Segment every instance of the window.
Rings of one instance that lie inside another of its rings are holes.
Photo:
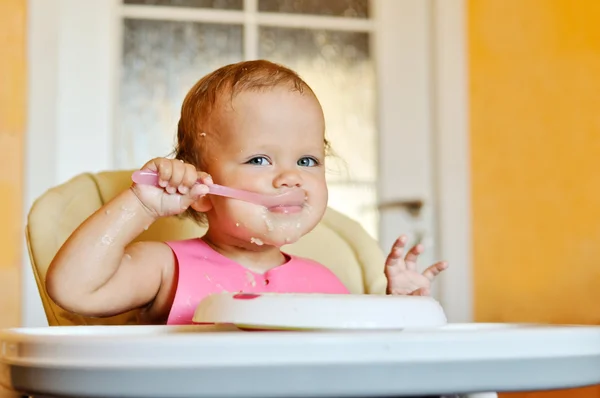
[[[373,237],[377,238],[378,218],[376,210],[377,154],[376,76],[372,54],[373,24],[369,16],[369,0],[124,0],[121,8],[122,24],[122,43],[118,106],[116,116],[117,133],[115,138],[116,168],[137,168],[151,157],[168,155],[172,151],[181,103],[188,89],[202,76],[223,65],[247,59],[263,58],[286,65],[297,71],[315,91],[321,102],[326,116],[327,134],[335,153],[328,161],[327,171],[330,193],[329,205],[358,221]]]

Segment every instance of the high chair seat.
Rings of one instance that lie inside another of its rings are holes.
[[[31,264],[47,318],[50,326],[85,325],[125,325],[137,323],[137,311],[106,318],[90,318],[71,313],[61,308],[50,299],[45,288],[46,273],[50,263],[61,246],[78,226],[105,203],[130,186],[132,170],[81,174],[64,183],[49,190],[34,202],[28,215],[26,237]],[[282,248],[288,253],[309,258],[319,262],[332,270],[352,293],[385,294],[386,280],[384,273],[384,255],[377,243],[357,222],[329,207],[323,219],[315,229],[295,243]],[[159,220],[146,231],[138,236],[136,240],[148,240],[159,241],[176,240],[202,236],[206,229],[189,219],[177,217],[167,217]]]

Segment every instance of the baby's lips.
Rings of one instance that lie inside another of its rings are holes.
[[[268,210],[274,213],[293,214],[299,213],[301,212],[303,208],[303,204],[289,205],[281,205],[270,207],[269,206]]]

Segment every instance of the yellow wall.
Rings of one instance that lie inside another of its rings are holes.
[[[468,35],[470,82],[475,300],[476,321],[505,322],[538,322],[600,324],[600,0],[469,0],[468,5]],[[522,397],[600,397],[600,386],[566,392],[517,394]]]
[[[0,153],[2,160],[2,169],[0,173],[0,328],[18,326],[20,319],[19,281],[20,271],[20,258],[23,239],[22,225],[23,179],[23,153],[25,128],[26,60],[25,56],[26,42],[26,0],[0,0],[0,77]]]

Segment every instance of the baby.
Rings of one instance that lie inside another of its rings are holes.
[[[86,316],[111,316],[141,307],[141,324],[190,324],[196,306],[207,294],[224,291],[347,294],[347,290],[331,271],[316,262],[287,254],[280,249],[283,245],[295,242],[319,223],[327,207],[328,194],[324,164],[328,149],[322,108],[313,91],[295,72],[266,60],[237,63],[220,68],[201,79],[188,93],[182,105],[175,159],[159,158],[148,161],[141,169],[158,172],[160,186],[134,184],[90,216],[69,238],[58,252],[48,270],[46,284],[50,297],[64,309]],[[427,295],[434,278],[448,266],[445,262],[438,262],[419,274],[416,269],[416,261],[423,248],[418,245],[405,252],[406,237],[402,236],[394,244],[384,267],[388,282],[387,294]],[[184,214],[199,222],[208,222],[208,230],[203,237],[181,241],[163,242],[146,241],[131,243],[135,238],[159,218]],[[208,184],[214,183],[263,194],[276,194],[291,190],[302,190],[306,197],[305,202],[288,206],[268,208],[237,200],[208,194]]]

